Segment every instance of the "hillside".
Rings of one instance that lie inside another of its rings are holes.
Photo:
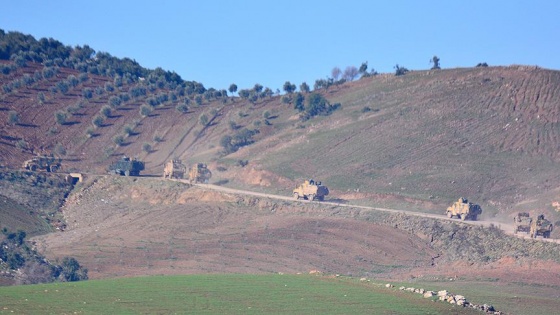
[[[115,78],[82,73],[61,66],[53,77],[1,93],[0,120],[7,122],[0,132],[1,163],[10,168],[18,168],[22,161],[36,154],[56,154],[63,157],[65,170],[87,173],[105,173],[107,166],[123,154],[146,160],[147,174],[160,176],[166,159],[177,157],[189,162],[205,161],[214,169],[214,181],[227,185],[289,194],[292,187],[303,178],[314,177],[320,179],[331,188],[333,198],[386,205],[406,205],[418,210],[438,213],[458,196],[467,196],[485,208],[484,216],[508,219],[511,212],[520,209],[544,213],[549,216],[556,216],[549,203],[557,199],[560,180],[558,123],[560,72],[524,66],[412,71],[403,76],[383,74],[318,90],[331,103],[340,103],[343,107],[329,115],[301,121],[292,105],[282,103],[282,96],[269,96],[252,101],[239,97],[204,98],[200,103],[194,101],[196,94],[183,96],[167,88],[154,88],[154,84],[134,82],[114,86]],[[224,135],[234,135],[244,128],[259,131],[254,137],[255,143],[225,156],[219,143]],[[45,68],[40,64],[29,63],[25,66],[0,77],[0,86],[11,85]],[[84,79],[64,93],[49,91],[72,76]],[[140,108],[155,99],[168,99],[151,107],[151,114],[143,116]],[[111,113],[96,127],[93,121],[108,105]],[[238,160],[247,160],[250,164],[239,173]],[[131,92],[143,88],[146,94],[131,98]],[[99,92],[88,98],[82,96],[86,89]],[[67,114],[63,124],[57,121],[60,110]],[[117,106],[110,104],[115,97],[126,99]],[[17,112],[19,122],[10,124],[12,113]],[[188,103],[188,111],[176,109]],[[201,115],[206,116],[207,124],[201,124]]]

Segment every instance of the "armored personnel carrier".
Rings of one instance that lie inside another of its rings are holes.
[[[110,165],[109,170],[109,174],[119,175],[124,176],[139,176],[140,172],[145,169],[144,162],[140,161],[136,159],[132,159],[124,155],[121,159]]]
[[[479,205],[471,203],[465,198],[461,197],[449,207],[448,207],[446,211],[446,215],[450,218],[455,216],[463,220],[470,219],[476,222],[478,215],[482,214],[482,210]]]
[[[299,198],[306,199],[312,201],[316,199],[322,201],[323,201],[325,196],[329,194],[329,191],[327,187],[322,185],[321,182],[314,181],[313,179],[309,179],[311,180],[306,180],[301,184],[296,187],[293,191],[293,195],[296,200],[301,199]]]

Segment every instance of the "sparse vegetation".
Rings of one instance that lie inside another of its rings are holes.
[[[103,116],[101,115],[97,115],[92,119],[92,123],[94,127],[99,128],[103,126],[105,120]]]
[[[55,118],[56,122],[60,125],[65,125],[67,122],[68,116],[68,112],[60,110],[59,110],[55,112]]]
[[[140,115],[143,117],[148,117],[151,113],[153,109],[152,108],[152,107],[146,104],[145,104],[140,107]]]
[[[14,126],[20,123],[20,117],[18,113],[14,110],[10,110],[8,113],[8,124],[12,126]]]
[[[145,142],[142,146],[142,150],[147,153],[151,153],[152,151],[152,147],[150,143]]]
[[[229,154],[235,152],[240,148],[254,143],[253,136],[258,133],[258,130],[251,130],[244,128],[236,132],[233,136],[225,135],[221,138],[220,143],[222,147],[225,154]]]

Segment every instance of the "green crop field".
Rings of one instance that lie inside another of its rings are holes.
[[[451,314],[477,314],[477,311],[455,307],[445,303],[425,299],[418,295],[385,288],[381,283],[368,282],[364,283],[355,279],[318,277],[303,275],[190,275],[188,276],[158,276],[37,285],[0,287],[0,313],[35,314],[195,314]]]

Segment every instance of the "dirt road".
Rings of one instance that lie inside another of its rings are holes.
[[[211,184],[195,184],[196,186],[207,189],[228,193],[246,195],[281,200],[296,202],[313,203],[319,202],[322,204],[344,207],[355,208],[374,211],[380,211],[392,213],[399,213],[414,216],[430,218],[441,220],[452,221],[473,225],[485,226],[487,227],[493,225],[498,227],[503,230],[506,234],[515,236],[520,238],[531,239],[527,234],[514,234],[514,228],[513,224],[506,224],[501,222],[497,222],[485,220],[471,221],[467,220],[463,221],[456,219],[448,218],[447,216],[434,214],[422,213],[399,209],[393,209],[377,207],[364,206],[347,204],[335,202],[323,201],[316,201],[300,200],[296,201],[290,196],[286,196],[262,193],[244,190],[235,189]],[[535,239],[546,242],[551,242],[560,243],[560,240],[556,239],[547,239],[540,237]],[[183,180],[176,180],[178,181],[187,183],[189,181]]]

